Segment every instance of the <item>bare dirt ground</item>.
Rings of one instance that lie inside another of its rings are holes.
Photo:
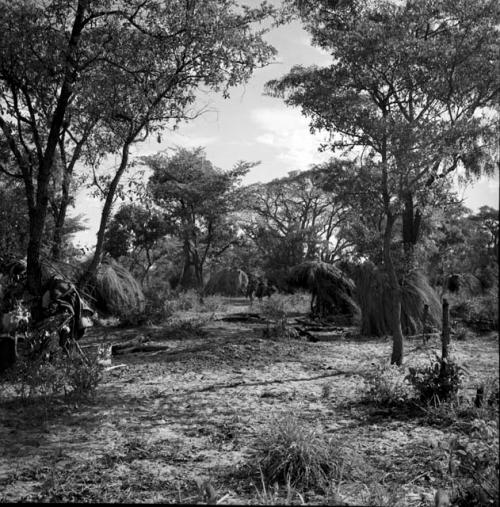
[[[387,492],[396,492],[400,505],[430,505],[436,488],[447,486],[446,474],[441,470],[447,455],[439,443],[451,439],[450,431],[423,425],[418,418],[403,418],[360,402],[366,373],[374,363],[387,362],[392,345],[389,339],[360,339],[345,333],[314,343],[299,339],[263,338],[263,324],[226,322],[213,319],[205,325],[206,336],[177,338],[161,327],[135,329],[93,328],[83,340],[84,344],[106,343],[146,335],[154,342],[168,344],[166,351],[136,353],[113,357],[113,363],[126,365],[105,373],[94,402],[69,407],[63,402],[47,411],[40,407],[4,403],[0,408],[0,500],[4,502],[34,501],[135,502],[199,503],[205,501],[196,484],[207,479],[214,488],[218,503],[237,504],[262,503],[262,486],[257,477],[248,472],[249,457],[259,435],[277,417],[297,416],[344,442],[380,491],[367,487],[364,479],[351,476],[337,484],[340,497],[350,505],[371,505],[382,502]],[[498,375],[498,335],[490,334],[454,344],[454,355],[469,366],[467,385],[472,391],[482,379]],[[416,362],[440,347],[437,339],[423,348],[420,341],[407,343],[406,363]],[[232,300],[225,310],[230,313],[248,309],[245,302]],[[302,492],[301,501],[322,504],[325,500],[309,492]]]

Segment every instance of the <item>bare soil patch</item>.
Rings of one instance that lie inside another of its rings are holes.
[[[161,326],[136,329],[94,328],[84,339],[82,344],[112,343],[145,335],[151,343],[169,345],[165,350],[120,355],[111,360],[126,366],[105,373],[94,403],[69,406],[63,401],[46,411],[35,403],[23,406],[4,399],[0,408],[0,501],[163,502],[198,503],[210,500],[200,487],[201,481],[209,481],[218,502],[234,504],[259,503],[257,492],[261,486],[257,477],[249,475],[248,460],[256,438],[277,414],[293,414],[350,444],[374,484],[380,484],[381,492],[397,490],[402,505],[428,505],[437,487],[447,487],[446,475],[440,467],[444,455],[436,444],[450,439],[453,431],[423,425],[421,419],[399,417],[392,412],[377,411],[360,401],[365,376],[372,364],[388,360],[391,348],[390,339],[361,339],[339,331],[327,341],[312,342],[302,339],[263,339],[264,323],[212,320],[203,326],[204,334],[195,336],[174,336]],[[472,391],[482,379],[498,375],[499,352],[497,334],[492,334],[453,344],[455,357],[467,364],[470,373],[466,386]],[[351,479],[340,484],[339,492],[346,503],[372,505],[375,492],[368,489],[360,473],[359,480]],[[436,338],[425,347],[419,342],[408,341],[406,363],[419,362],[440,346]],[[235,313],[246,310],[244,301],[234,301],[224,313]],[[324,503],[312,492],[303,492],[304,502]]]

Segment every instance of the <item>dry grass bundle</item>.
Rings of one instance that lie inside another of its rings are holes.
[[[98,269],[93,281],[93,289],[94,295],[99,303],[104,304],[107,310],[117,316],[126,316],[130,313],[143,311],[145,306],[145,297],[140,285],[128,270],[111,258],[107,258],[101,264]]]
[[[388,279],[385,274],[370,263],[365,263],[356,270],[355,280],[356,284],[356,296],[361,309],[361,334],[368,336],[382,336],[391,334],[390,319],[391,305]],[[428,304],[429,308],[427,325],[432,326],[439,326],[441,311],[441,306],[438,296],[425,277],[421,272],[416,271],[407,277],[402,288],[401,323],[404,334],[412,335],[422,332],[422,323],[424,304]]]
[[[293,286],[302,288],[310,291],[313,297],[311,305],[312,312],[324,317],[329,315],[340,314],[347,316],[353,321],[359,313],[359,309],[354,299],[355,285],[353,281],[349,278],[338,268],[328,263],[317,261],[308,261],[292,268],[289,277],[289,283]]]
[[[211,295],[218,294],[231,297],[244,295],[248,284],[248,275],[240,269],[226,269],[214,273],[211,276],[205,287],[204,291],[206,295]]]

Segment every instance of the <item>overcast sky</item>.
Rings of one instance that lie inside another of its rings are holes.
[[[200,93],[199,104],[210,110],[187,124],[181,124],[177,132],[166,131],[162,136],[162,142],[158,143],[156,138],[135,146],[133,155],[140,156],[153,153],[177,146],[192,147],[203,146],[210,161],[223,170],[231,169],[239,160],[262,162],[252,169],[243,183],[266,182],[275,178],[285,176],[289,171],[306,169],[313,164],[326,160],[331,154],[318,152],[318,147],[325,135],[310,135],[307,121],[297,109],[285,106],[282,100],[265,96],[263,92],[265,83],[272,79],[281,77],[294,65],[328,65],[331,57],[311,45],[309,36],[297,21],[273,30],[266,35],[267,40],[278,50],[276,62],[262,69],[258,69],[246,85],[232,89],[230,99],[225,99],[212,93]],[[496,179],[482,180],[471,188],[459,190],[465,199],[465,205],[476,211],[482,204],[498,208],[499,186],[497,173]],[[89,230],[74,238],[79,245],[95,245],[95,237],[100,217],[101,203],[87,196],[82,192],[77,199],[76,208],[72,214],[83,214],[88,220]]]

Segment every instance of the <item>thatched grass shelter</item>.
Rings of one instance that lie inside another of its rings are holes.
[[[247,286],[249,281],[248,275],[243,271],[239,269],[226,269],[213,273],[205,286],[204,293],[207,295],[212,295],[217,294],[230,297],[243,296],[245,295]]]
[[[391,334],[390,317],[391,308],[389,283],[386,274],[368,262],[357,268],[355,276],[356,288],[356,298],[361,310],[361,334],[367,336],[382,336]],[[424,305],[428,305],[427,325],[433,327],[439,327],[441,316],[441,305],[437,294],[421,271],[415,271],[406,278],[402,288],[401,322],[403,334],[412,335],[422,333],[422,322],[424,315]]]
[[[340,269],[333,265],[324,262],[316,261],[307,261],[292,268],[289,275],[288,280],[291,286],[307,290],[312,293],[311,308],[311,314],[321,317],[327,317],[331,316],[344,317],[345,323],[354,323],[357,319],[359,315],[359,308],[354,299],[355,286],[353,281],[343,273]]]
[[[140,285],[126,268],[111,258],[106,258],[100,265],[94,278],[91,282],[91,290],[92,296],[95,300],[98,307],[104,306],[104,309],[119,317],[123,316],[127,316],[131,313],[143,311],[145,306],[145,297]]]

